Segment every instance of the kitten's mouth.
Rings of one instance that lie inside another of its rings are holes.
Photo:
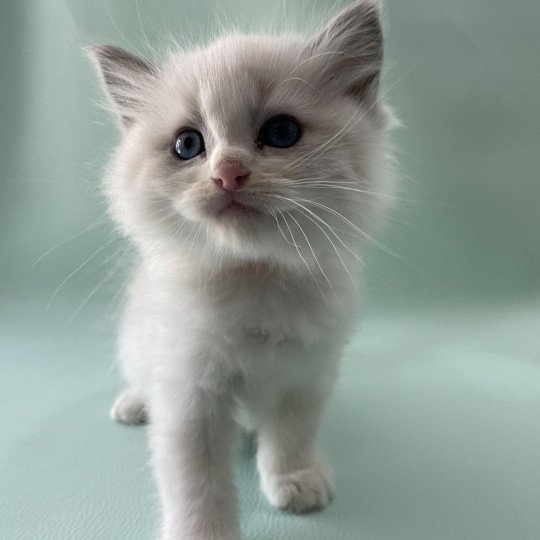
[[[253,216],[263,214],[255,208],[242,203],[236,200],[231,200],[217,212],[218,217],[234,215],[239,216]]]

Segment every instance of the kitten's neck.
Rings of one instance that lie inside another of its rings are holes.
[[[290,267],[271,259],[210,259],[204,260],[182,257],[143,257],[143,264],[150,272],[165,275],[174,280],[179,280],[202,284],[207,283],[214,284],[232,279],[267,280],[271,278],[276,278],[289,280],[302,279],[310,275],[305,267]]]

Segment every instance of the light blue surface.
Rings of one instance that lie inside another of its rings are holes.
[[[288,516],[271,508],[259,492],[253,459],[248,449],[242,449],[236,462],[241,502],[242,524],[246,540],[310,539],[377,540],[453,540],[457,539],[510,540],[540,538],[540,366],[538,352],[540,300],[513,304],[371,317],[353,340],[345,359],[342,374],[321,432],[321,443],[336,471],[337,498],[325,512],[302,517]],[[145,428],[124,427],[108,420],[108,408],[119,385],[114,367],[110,306],[105,300],[91,304],[80,317],[68,322],[76,303],[59,306],[45,312],[46,302],[17,302],[2,306],[1,353],[2,438],[0,444],[0,538],[36,540],[150,539],[157,519],[157,502],[148,464]]]

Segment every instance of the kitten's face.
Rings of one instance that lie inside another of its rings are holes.
[[[348,248],[356,227],[363,227],[378,199],[373,193],[383,190],[380,167],[384,112],[376,96],[374,70],[360,69],[355,79],[348,52],[323,51],[324,39],[331,40],[328,29],[318,39],[319,43],[277,37],[239,36],[225,38],[204,49],[177,54],[160,68],[130,59],[129,66],[138,70],[120,85],[115,98],[124,127],[124,138],[105,181],[114,217],[145,251],[162,250],[198,257],[268,260],[288,265],[305,264],[304,251],[335,255],[338,240]]]

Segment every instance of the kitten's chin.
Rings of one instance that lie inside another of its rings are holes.
[[[206,232],[199,237],[195,234],[198,239],[194,244],[199,244],[204,255],[238,262],[266,260],[281,266],[293,266],[297,264],[298,255],[295,249],[291,251],[290,245],[285,241],[283,236],[270,209],[264,203],[254,204],[244,199],[233,197],[200,201],[196,204],[186,204],[176,207],[184,219],[191,223],[188,231],[201,229]],[[185,240],[179,239],[182,246]],[[260,205],[264,205],[268,210],[263,209]]]
[[[225,209],[222,215],[210,221],[208,229],[213,238],[214,250],[211,250],[214,255],[219,251],[221,256],[232,261],[242,262],[247,261],[271,261],[275,264],[284,265],[291,264],[289,251],[283,243],[283,239],[273,225],[273,218],[253,208],[232,208]]]

